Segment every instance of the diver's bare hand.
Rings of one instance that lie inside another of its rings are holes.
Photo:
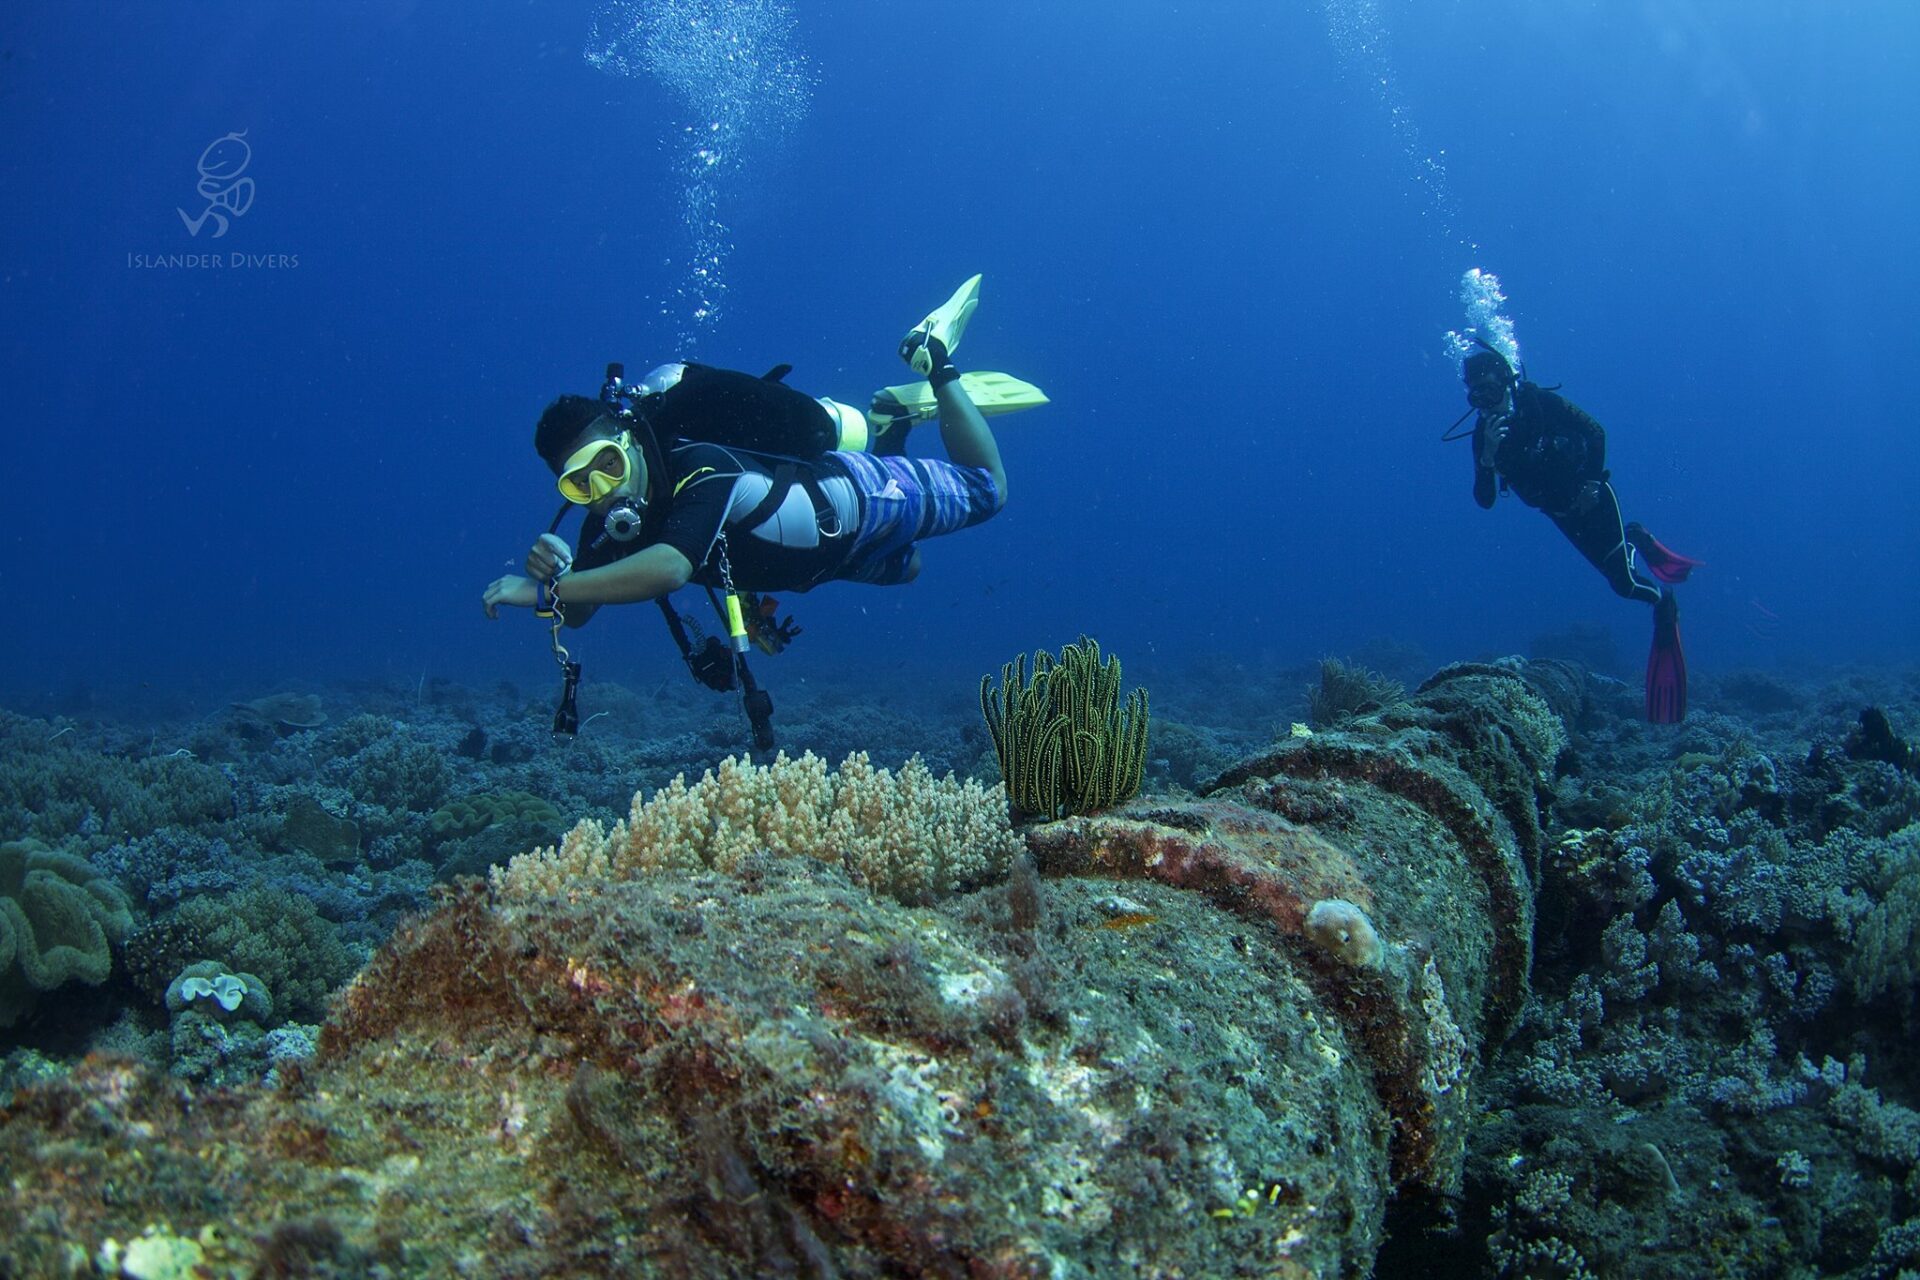
[[[538,583],[552,580],[571,566],[573,554],[565,540],[552,533],[542,534],[530,550],[526,562],[526,574]]]
[[[1510,425],[1507,415],[1500,415],[1487,418],[1482,428],[1479,461],[1481,466],[1490,468],[1494,466],[1500,448],[1510,432]]]
[[[538,584],[530,578],[506,574],[490,583],[483,594],[483,606],[488,618],[497,618],[499,606],[531,608],[538,604],[539,592]]]

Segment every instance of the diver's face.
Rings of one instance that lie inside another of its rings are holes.
[[[638,478],[643,474],[636,450],[629,446],[623,448],[610,440],[594,463],[594,469],[616,481],[617,486],[603,498],[592,504],[590,508],[594,513],[603,515],[621,500],[634,496]]]
[[[633,496],[644,473],[644,464],[634,446],[622,443],[619,436],[589,429],[575,440],[569,451],[570,458],[577,459],[587,453],[590,459],[565,473],[580,490],[587,492],[604,490],[598,498],[584,504],[594,514],[603,514],[623,498]]]
[[[1508,381],[1496,372],[1491,371],[1467,381],[1467,400],[1473,408],[1482,412],[1492,412],[1500,410],[1506,406],[1509,387]]]
[[[612,438],[606,438],[603,446],[589,469],[594,472],[624,479],[630,468],[631,462],[630,458],[623,456],[627,452]]]

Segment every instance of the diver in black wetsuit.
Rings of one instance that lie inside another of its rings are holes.
[[[1472,435],[1474,459],[1473,497],[1482,508],[1491,509],[1500,491],[1510,490],[1528,505],[1544,512],[1621,596],[1650,604],[1655,610],[1655,633],[1647,671],[1647,715],[1653,723],[1676,723],[1685,717],[1686,669],[1677,626],[1677,602],[1669,586],[1684,580],[1699,562],[1666,549],[1637,523],[1624,523],[1606,464],[1606,432],[1594,418],[1561,396],[1520,378],[1502,353],[1485,346],[1466,358],[1463,369],[1469,403],[1479,413]]]

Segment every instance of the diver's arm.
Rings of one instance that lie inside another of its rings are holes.
[[[1489,460],[1493,452],[1497,451],[1499,440],[1492,441],[1490,447],[1487,437],[1490,427],[1490,420],[1484,413],[1476,424],[1473,440],[1474,471],[1473,492],[1476,503],[1483,509],[1490,509],[1494,505],[1498,490],[1496,469]]]
[[[593,606],[639,602],[664,596],[685,585],[692,575],[693,565],[682,552],[664,543],[656,543],[638,552],[597,568],[576,571],[561,578],[555,586],[556,597],[570,610],[577,605]]]

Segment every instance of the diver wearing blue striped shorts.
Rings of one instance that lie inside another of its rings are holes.
[[[527,554],[525,575],[506,575],[488,586],[482,602],[490,617],[502,606],[537,606],[544,591],[567,627],[582,626],[600,605],[656,600],[691,582],[731,592],[797,591],[834,579],[884,585],[910,582],[919,570],[918,542],[983,522],[1004,507],[1008,491],[1004,464],[986,415],[1046,403],[1038,389],[1001,374],[961,374],[951,356],[978,301],[977,275],[905,335],[898,353],[926,381],[882,390],[869,413],[784,386],[784,367],[762,377],[686,362],[667,365],[628,385],[612,366],[601,399],[564,395],[549,405],[536,427],[535,445],[570,505]],[[905,437],[914,423],[937,418],[946,460],[905,457]],[[584,508],[585,520],[575,546],[558,535],[567,509]]]

